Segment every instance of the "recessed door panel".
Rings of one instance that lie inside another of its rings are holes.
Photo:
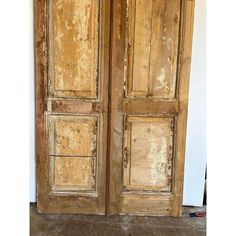
[[[99,131],[98,122],[98,117],[94,116],[57,115],[49,115],[48,119],[49,119],[48,123],[49,137],[48,141],[51,171],[51,184],[52,192],[60,192],[69,193],[73,190],[73,193],[87,191],[96,193],[97,173],[97,158],[98,156],[97,151],[98,129]]]
[[[157,190],[165,192],[170,192],[171,188],[171,181],[173,146],[174,118],[165,118],[134,116],[128,116],[124,124],[126,128],[125,132],[124,157],[124,191],[141,191]]]
[[[126,25],[125,60],[126,85],[127,87],[126,96],[131,97],[151,97],[166,99],[173,99],[175,96],[177,65],[177,57],[179,29],[180,15],[180,0],[151,0],[147,1],[143,0],[127,0],[126,11]]]
[[[95,0],[50,0],[50,14],[49,16],[51,21],[50,40],[51,78],[50,93],[55,96],[72,97],[76,97],[97,98],[98,61],[99,33],[98,35],[99,19],[99,1]]]

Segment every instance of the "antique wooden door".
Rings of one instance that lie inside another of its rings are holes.
[[[108,210],[110,214],[159,215],[168,215],[177,216],[181,215],[182,201],[183,177],[187,106],[189,73],[194,1],[168,0],[115,0],[113,5],[111,83],[111,110],[109,164],[109,206]]]
[[[105,214],[106,169],[107,147],[107,118],[108,96],[108,73],[109,57],[108,59],[110,20],[110,8],[109,1],[85,0],[35,0],[36,24],[36,39],[37,113],[37,164],[38,206],[39,212]]]
[[[189,0],[35,0],[35,28],[36,72],[36,105],[37,137],[36,141],[37,155],[37,199],[39,212],[52,213],[114,214],[151,215],[168,215],[177,216],[181,214],[185,141],[192,31],[194,1]]]

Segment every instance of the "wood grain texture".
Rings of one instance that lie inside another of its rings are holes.
[[[180,0],[152,0],[148,1],[138,0],[127,0],[127,10],[126,23],[127,27],[126,32],[125,59],[125,74],[127,86],[126,96],[131,97],[153,97],[165,99],[171,99],[175,97],[177,62],[179,28],[180,6]]]
[[[89,157],[69,157],[63,156],[65,157],[55,157],[54,162],[54,177],[53,190],[60,190],[62,191],[66,189],[73,190],[81,191],[86,190],[95,190],[94,162],[93,158]]]
[[[172,163],[173,147],[172,149],[173,139],[174,122],[173,118],[140,117],[128,116],[126,120],[127,131],[125,133],[125,144],[124,148],[125,152],[124,175],[124,190],[140,190],[142,191],[153,190],[165,191],[170,192],[171,188]]]
[[[192,41],[194,17],[194,12],[195,0],[186,0],[182,2],[182,13],[181,26],[182,24],[181,33],[180,45],[179,54],[179,66],[178,77],[179,77],[177,94],[180,105],[180,111],[178,117],[177,127],[176,134],[177,132],[176,147],[176,157],[175,164],[173,192],[175,195],[173,202],[172,216],[176,217],[181,216],[182,212],[183,190],[184,170],[186,139],[187,123],[188,105],[189,83],[191,63]]]
[[[55,156],[59,155],[86,156],[96,156],[97,152],[97,135],[98,137],[97,131],[99,127],[97,127],[97,117],[77,116],[72,116],[50,115],[49,133],[50,131],[49,138],[49,149],[50,155],[55,155]]]
[[[44,213],[105,214],[106,169],[107,135],[106,129],[107,124],[109,57],[110,1],[84,0],[35,0],[35,35],[36,65],[36,81],[37,103],[36,109],[37,117],[37,193],[38,211]]]
[[[44,49],[47,44],[47,6],[46,1],[40,0],[35,0],[34,4],[35,20],[35,51],[36,55],[35,60],[36,87],[36,160],[37,166],[36,170],[37,190],[37,201],[38,209],[43,209],[47,208],[48,196],[45,192],[49,191],[49,176],[48,178],[49,167],[46,163],[47,163],[47,158],[44,151],[45,149],[45,131],[44,126],[45,120],[44,111],[46,110],[46,106],[45,99],[46,95],[45,91],[46,86],[45,82],[47,74],[47,51]]]
[[[50,6],[51,13],[50,15],[52,24],[50,31],[51,53],[50,57],[51,61],[50,65],[51,69],[51,88],[50,86],[51,93],[57,96],[72,97],[76,97],[97,98],[97,92],[98,56],[98,28],[99,22],[98,18],[99,10],[98,0],[52,0]]]
[[[99,214],[119,214],[165,216],[180,216],[182,205],[184,158],[186,133],[187,111],[194,8],[194,0],[115,0],[111,1],[107,0],[35,0],[36,103],[36,121],[37,191],[38,211],[46,213]]]
[[[163,216],[180,216],[182,207],[184,155],[186,133],[187,111],[188,91],[191,51],[194,2],[193,0],[157,0],[149,1],[143,8],[144,1],[136,0],[114,0],[113,5],[112,51],[111,72],[111,111],[110,136],[109,187],[109,198],[108,213],[112,215],[119,214]],[[138,49],[135,48],[135,37],[136,33],[138,38]],[[149,52],[149,68],[146,68],[146,61]],[[164,166],[169,168],[158,168],[158,166]],[[146,38],[150,38],[149,43]]]

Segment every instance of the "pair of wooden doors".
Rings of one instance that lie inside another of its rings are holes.
[[[194,1],[189,0],[35,0],[35,34],[36,68],[37,174],[37,199],[39,212],[50,213],[111,214],[151,215],[166,215],[177,216],[181,214],[185,141],[190,63],[193,17]]]

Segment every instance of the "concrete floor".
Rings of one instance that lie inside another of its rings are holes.
[[[202,209],[186,207],[184,209],[183,217],[179,218],[165,217],[142,217],[120,216],[114,216],[110,217],[100,216],[72,215],[66,215],[38,214],[37,211],[36,204],[31,204],[30,209],[30,235],[33,236],[151,236],[155,235],[160,236],[206,236],[206,218],[193,218],[189,217],[189,212]]]

